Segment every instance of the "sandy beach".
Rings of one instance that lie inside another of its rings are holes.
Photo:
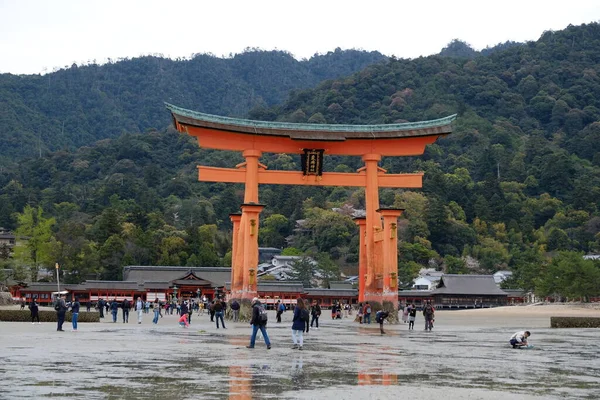
[[[78,332],[57,332],[54,323],[40,324],[0,322],[0,371],[4,378],[0,382],[0,398],[70,397],[92,399],[252,399],[394,399],[404,396],[417,399],[440,397],[447,399],[585,399],[598,398],[600,383],[600,329],[550,329],[550,316],[600,316],[600,308],[588,305],[518,306],[490,309],[438,311],[433,332],[423,332],[423,317],[418,315],[414,331],[409,331],[407,324],[385,325],[387,335],[380,335],[377,324],[359,325],[350,319],[332,320],[324,316],[319,330],[313,329],[305,336],[304,351],[291,350],[291,312],[284,313],[282,324],[276,324],[273,313],[267,329],[274,348],[267,351],[261,338],[254,349],[246,349],[251,329],[247,323],[227,323],[228,330],[217,329],[207,316],[194,315],[190,329],[178,328],[175,314],[161,318],[158,325],[151,324],[152,314],[144,314],[143,324],[102,322],[81,324]],[[512,350],[507,341],[516,330],[531,330],[533,350]]]

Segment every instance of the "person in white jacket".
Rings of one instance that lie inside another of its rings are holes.
[[[524,347],[528,345],[528,338],[532,334],[528,331],[519,331],[512,335],[510,339],[510,344],[511,344],[513,348],[517,348]]]

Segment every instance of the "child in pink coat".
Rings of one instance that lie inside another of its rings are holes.
[[[189,327],[188,319],[188,315],[189,314],[185,313],[179,318],[179,322],[178,320],[180,326],[187,328]]]

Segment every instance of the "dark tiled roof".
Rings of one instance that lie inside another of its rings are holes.
[[[526,295],[526,294],[525,290],[521,289],[502,289],[503,291],[507,293],[508,297],[522,297]]]
[[[282,282],[275,281],[271,282],[259,282],[257,286],[257,292],[283,292],[304,293],[304,288],[302,282]]]
[[[27,293],[28,292],[54,292],[58,291],[57,287],[57,283],[41,282],[30,282],[32,283],[27,283],[27,287],[21,289],[21,292]],[[61,290],[65,290],[65,285],[61,285]]]
[[[117,289],[130,290],[143,291],[143,289],[139,283],[135,281],[112,281],[92,280],[88,280],[84,283],[86,288],[101,289]]]
[[[353,289],[353,287],[352,283],[348,282],[340,281],[333,281],[335,282],[330,282],[329,287],[330,285],[330,289],[343,289],[348,290]]]
[[[172,281],[172,283],[178,286],[186,286],[184,285],[191,286],[206,286],[211,287],[213,286],[212,282],[210,282],[205,280],[189,279],[183,280],[179,279],[181,280],[176,280]]]
[[[402,297],[430,297],[434,296],[432,291],[412,290],[402,290],[400,291],[399,292],[399,296]]]
[[[181,278],[191,271],[199,278],[208,281],[214,286],[223,287],[225,283],[231,279],[231,268],[209,267],[196,267],[174,266],[126,266],[123,270],[123,276],[124,280],[135,281],[142,283],[146,281],[165,281],[169,282]]]
[[[488,295],[507,296],[507,293],[501,290],[495,283],[493,275],[458,275],[446,274],[441,277],[436,289],[432,293],[435,295],[451,294],[455,295]]]
[[[358,295],[358,289],[352,289],[348,290],[346,289],[332,289],[310,288],[306,288],[305,291],[307,294],[307,296],[318,296],[341,297],[353,297]]]
[[[170,282],[159,282],[145,281],[143,287],[146,289],[167,289],[171,287],[171,286]]]

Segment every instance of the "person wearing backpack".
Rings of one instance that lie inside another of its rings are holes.
[[[294,310],[293,322],[292,327],[292,337],[294,345],[293,344],[292,349],[296,349],[303,350],[303,333],[305,329],[306,324],[305,315],[308,315],[304,302],[301,298],[298,298],[296,306]]]
[[[257,297],[254,297],[251,304],[253,308],[252,313],[252,318],[250,322],[253,328],[251,337],[250,344],[246,347],[251,349],[255,347],[255,343],[256,337],[258,330],[260,330],[267,346],[267,349],[271,349],[271,344],[267,332],[266,327],[268,319],[267,311],[266,310]]]
[[[425,331],[430,331],[432,330],[435,312],[434,308],[431,304],[429,300],[427,300],[427,302],[423,309],[423,314],[425,318]]]
[[[277,323],[281,323],[281,317],[283,313],[285,310],[285,305],[279,300],[277,301],[276,310],[276,321]]]
[[[313,323],[316,323],[316,327],[315,329],[319,330],[319,323],[318,321],[321,314],[321,308],[317,301],[315,300],[314,299],[313,304],[311,311],[312,317],[310,324],[310,327],[313,327]]]
[[[414,330],[414,323],[416,318],[416,314],[417,310],[414,304],[413,304],[409,307],[408,316],[409,326],[409,330]]]

